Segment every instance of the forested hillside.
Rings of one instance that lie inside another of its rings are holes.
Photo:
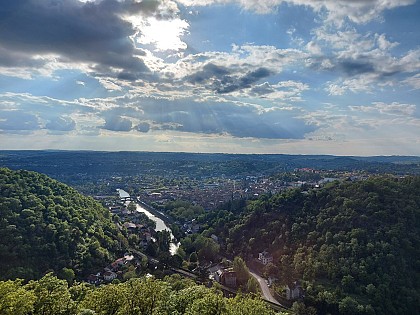
[[[38,173],[26,171],[13,171],[1,167],[0,172],[0,278],[5,279],[18,277],[28,279],[41,277],[47,270],[53,270],[57,272],[75,272],[77,276],[84,274],[96,267],[102,267],[126,247],[127,241],[112,222],[109,211],[105,209],[91,198],[83,196],[75,190],[44,175]]]
[[[401,179],[380,177],[358,182],[333,183],[322,189],[316,189],[307,191],[293,190],[272,196],[266,196],[248,203],[232,203],[219,210],[202,217],[202,222],[207,222],[206,228],[226,241],[225,249],[228,254],[256,257],[258,252],[267,249],[274,257],[274,264],[266,267],[266,272],[278,277],[279,288],[296,280],[302,280],[306,291],[306,303],[316,306],[319,314],[416,314],[420,301],[419,295],[420,267],[420,177]]]

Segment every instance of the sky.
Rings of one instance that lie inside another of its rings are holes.
[[[75,150],[255,153],[358,155],[420,155],[420,2],[414,0],[104,0],[0,0],[0,149],[52,149]]]

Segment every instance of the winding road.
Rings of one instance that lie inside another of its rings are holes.
[[[257,280],[259,284],[263,295],[265,299],[272,303],[277,305],[282,306],[271,294],[270,290],[266,282],[266,280],[254,272],[250,271],[251,275]]]

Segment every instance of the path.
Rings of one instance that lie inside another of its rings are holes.
[[[263,295],[265,299],[272,303],[277,305],[282,306],[272,295],[268,286],[265,279],[260,276],[257,274],[251,271],[250,270],[251,275],[257,280],[259,284]]]

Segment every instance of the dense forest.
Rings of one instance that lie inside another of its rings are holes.
[[[22,170],[14,171],[4,168],[0,168],[0,279],[20,278],[29,279],[40,278],[48,269],[59,273],[83,275],[98,267],[103,267],[113,259],[117,253],[121,253],[127,247],[127,240],[119,231],[111,219],[110,212],[92,199],[81,195],[77,191],[42,174]]]
[[[268,308],[263,301],[255,297],[239,295],[234,298],[224,298],[221,292],[214,288],[210,289],[196,284],[190,280],[182,279],[179,275],[168,276],[163,280],[157,280],[153,278],[141,278],[131,279],[123,283],[114,283],[97,287],[91,286],[84,283],[75,283],[70,286],[65,280],[61,280],[49,273],[39,280],[24,284],[19,280],[0,281],[0,314],[5,315],[95,315],[179,315],[183,314],[198,315],[274,315],[274,311]]]
[[[265,274],[277,277],[279,291],[287,284],[299,280],[303,283],[306,293],[305,303],[316,307],[318,314],[417,314],[420,303],[420,233],[420,177],[410,177],[403,179],[388,177],[378,177],[358,182],[334,182],[321,189],[305,191],[298,189],[271,196],[264,196],[254,201],[233,201],[217,211],[213,211],[200,218],[205,228],[204,234],[214,233],[221,239],[226,240],[221,249],[228,255],[241,255],[249,260],[266,248],[274,257],[274,262],[265,267]]]

